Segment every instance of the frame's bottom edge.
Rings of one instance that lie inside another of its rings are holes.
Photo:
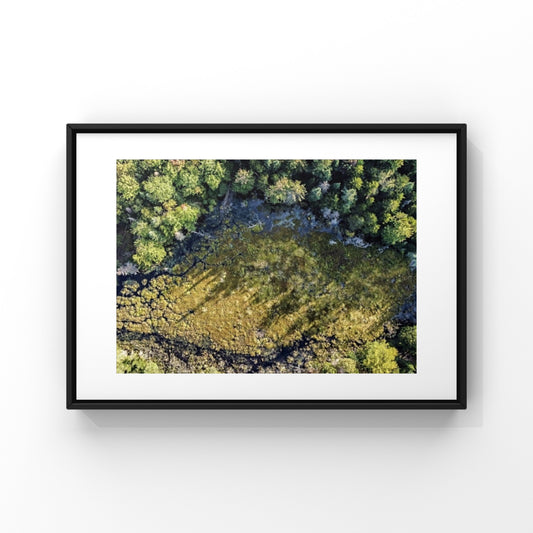
[[[448,409],[463,410],[467,408],[466,400],[461,399],[453,400],[142,400],[74,400],[67,402],[67,409],[72,410],[128,409],[158,409],[162,410],[173,409],[189,410],[198,409],[239,409],[243,410],[258,409],[266,410],[287,409],[313,409],[317,410],[350,409]]]

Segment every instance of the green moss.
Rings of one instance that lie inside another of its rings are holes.
[[[121,349],[117,349],[116,373],[142,373],[153,374],[162,372],[155,361],[148,359],[141,353],[134,353],[136,352],[129,353],[126,351]]]

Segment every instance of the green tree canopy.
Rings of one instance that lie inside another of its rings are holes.
[[[399,355],[397,349],[389,345],[386,341],[378,340],[366,344],[361,350],[360,355],[362,360],[362,364],[372,373],[399,373],[399,368],[395,358]]]
[[[299,181],[292,180],[286,177],[282,177],[278,182],[269,187],[265,194],[267,201],[273,204],[279,204],[292,205],[302,201],[306,194],[306,187]]]
[[[412,160],[172,160],[117,160],[117,191],[118,255],[122,261],[134,261],[141,270],[148,271],[173,255],[176,242],[195,230],[202,217],[212,210],[224,199],[231,199],[233,193],[241,197],[263,199],[273,206],[301,205],[327,224],[334,224],[345,237],[358,236],[371,243],[376,243],[386,247],[395,247],[403,253],[414,254],[416,250],[416,161]]]
[[[417,329],[416,325],[412,326],[406,326],[400,329],[398,336],[398,342],[401,350],[411,355],[416,355],[417,349]]]

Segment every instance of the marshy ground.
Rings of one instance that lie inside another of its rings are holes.
[[[176,253],[177,262],[150,276],[121,276],[117,301],[117,328],[119,360],[127,372],[135,363],[133,354],[140,354],[152,365],[136,371],[171,372],[292,372],[368,372],[362,348],[373,342],[394,338],[403,324],[395,317],[415,291],[416,275],[405,256],[394,250],[370,246],[360,240],[345,241],[339,235],[334,222],[320,225],[311,214],[300,208],[275,210],[265,209],[262,203],[245,203],[219,212],[198,229],[196,238]]]

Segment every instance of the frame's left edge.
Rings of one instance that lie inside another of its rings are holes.
[[[66,349],[67,353],[66,364],[67,381],[66,402],[67,409],[77,408],[76,401],[76,129],[68,123],[66,128],[67,138],[67,150],[66,159],[67,163],[66,174],[66,189],[67,195],[66,226],[67,248],[66,252],[67,264],[67,283],[66,292],[67,302],[66,311],[67,315],[66,320]]]

